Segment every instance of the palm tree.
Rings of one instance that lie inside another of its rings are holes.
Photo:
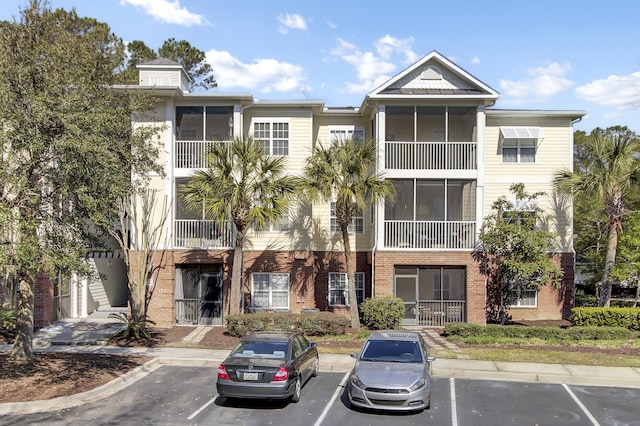
[[[618,133],[608,134],[601,132],[596,132],[585,139],[586,155],[583,167],[577,171],[572,171],[567,169],[557,172],[554,177],[554,184],[557,191],[561,194],[584,198],[600,204],[604,208],[607,218],[607,246],[599,302],[599,306],[606,307],[610,306],[611,292],[611,271],[615,262],[618,240],[618,231],[622,230],[625,212],[625,196],[636,187],[640,181],[640,161],[638,157],[640,150],[640,139],[625,133]]]
[[[379,199],[394,196],[394,185],[377,172],[377,155],[375,142],[371,140],[364,141],[349,139],[343,142],[334,140],[327,148],[318,142],[304,169],[300,187],[305,198],[311,202],[328,202],[335,201],[336,209],[336,221],[340,228],[344,250],[348,287],[348,296],[350,311],[351,327],[356,330],[360,327],[355,286],[355,272],[352,264],[349,228],[356,213],[365,210],[369,203],[374,203]]]
[[[230,143],[223,142],[215,144],[208,156],[208,168],[194,172],[187,184],[180,189],[182,197],[188,209],[198,212],[204,211],[205,215],[219,221],[231,221],[234,225],[236,234],[233,258],[229,312],[232,316],[240,313],[242,264],[247,227],[254,224],[259,229],[263,229],[266,225],[279,219],[287,214],[287,208],[295,187],[294,179],[286,174],[286,158],[266,155],[262,144],[250,138],[236,138]]]

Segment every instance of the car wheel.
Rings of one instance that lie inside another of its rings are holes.
[[[302,383],[301,382],[300,376],[298,376],[295,383],[294,388],[294,393],[291,398],[291,402],[298,403],[300,400]]]
[[[312,373],[312,377],[317,377],[319,372],[319,359],[317,356],[314,363],[314,368]]]

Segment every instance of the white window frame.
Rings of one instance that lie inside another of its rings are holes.
[[[259,307],[271,309],[289,309],[290,305],[290,277],[288,273],[271,273],[262,272],[258,273],[253,273],[252,278],[251,299],[253,307]],[[286,307],[284,304],[274,305],[274,300],[280,300],[274,297],[274,293],[278,294],[282,294],[286,293]],[[262,298],[256,294],[261,292],[267,294],[268,303],[266,303],[266,307],[264,303],[255,303],[257,299],[260,302]],[[280,283],[282,288],[273,288]],[[260,285],[264,285],[267,288],[256,288]],[[282,289],[286,287],[286,290]]]
[[[329,306],[349,306],[348,281],[347,273],[343,272],[330,272],[328,279],[328,302]],[[365,276],[364,272],[356,272],[354,277],[356,289],[356,295],[358,306],[364,301],[365,289]],[[337,294],[341,294],[340,299],[344,299],[346,303],[335,303],[336,298],[331,296],[333,291]]]
[[[507,138],[502,141],[501,151],[502,157],[502,163],[509,164],[514,164],[518,163],[527,164],[536,164],[537,148],[537,139],[527,138]],[[511,150],[516,153],[506,154],[504,150]]]
[[[348,230],[349,234],[353,234],[360,235],[364,234],[365,222],[364,212],[360,210],[356,213],[352,219],[352,223],[349,225]],[[336,202],[332,201],[330,204],[330,227],[331,233],[336,233],[340,232],[340,227],[337,222],[336,209]]]
[[[333,125],[328,127],[329,131],[329,142],[332,143],[335,141],[343,142],[349,139],[353,139],[357,140],[364,141],[364,126],[352,125],[347,125],[337,126]]]
[[[271,232],[275,233],[282,232],[286,232],[290,230],[291,224],[291,220],[288,213],[275,222],[270,222],[266,225],[264,229],[258,231],[257,222],[254,222],[253,228],[254,232]]]
[[[522,293],[520,298],[517,297],[516,289],[510,291],[510,307],[523,308],[537,308],[538,294],[538,290],[534,289],[522,289]],[[529,297],[524,298],[521,296],[525,293],[529,293]],[[533,299],[532,303],[524,303],[527,301],[532,299]],[[533,293],[533,298],[531,297],[531,293]]]
[[[267,120],[261,119],[259,120],[254,120],[252,124],[252,135],[255,140],[261,142],[265,149],[265,154],[269,155],[284,156],[288,156],[290,152],[290,142],[291,138],[290,133],[290,121],[278,119]],[[278,134],[278,132],[282,132],[286,133],[286,137],[284,134]]]

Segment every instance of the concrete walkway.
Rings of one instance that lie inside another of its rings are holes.
[[[225,358],[229,351],[221,350],[162,347],[155,348],[106,346],[105,342],[115,326],[102,323],[71,321],[38,331],[34,336],[34,350],[45,352],[73,352],[102,353],[122,355],[142,355],[152,357],[153,360],[97,389],[68,397],[30,403],[10,403],[0,404],[0,415],[48,411],[55,411],[96,401],[113,394],[165,364],[216,368]],[[433,377],[475,379],[498,381],[537,382],[574,385],[640,388],[640,368],[612,367],[512,362],[481,361],[455,358],[437,358],[433,365]],[[350,355],[321,353],[320,358],[320,369],[324,372],[349,372],[355,361]],[[440,338],[437,332],[425,329],[422,333],[430,338],[431,343],[445,345],[446,340]],[[205,333],[197,327],[184,339],[192,343]],[[0,352],[11,351],[11,345],[0,345]],[[455,351],[455,346],[447,348]]]

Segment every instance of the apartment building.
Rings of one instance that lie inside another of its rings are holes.
[[[353,220],[351,241],[358,299],[395,295],[405,300],[405,325],[441,326],[448,322],[486,323],[486,277],[473,256],[482,222],[499,196],[509,196],[509,185],[522,181],[529,192],[545,191],[540,203],[560,238],[552,255],[565,272],[561,288],[547,287],[522,294],[510,311],[514,319],[557,319],[568,316],[573,300],[574,256],[572,245],[572,206],[561,204],[552,192],[552,172],[572,165],[573,126],[586,112],[496,109],[499,93],[434,50],[366,96],[359,107],[327,108],[321,100],[265,101],[246,93],[189,93],[188,76],[179,64],[163,58],[139,65],[139,86],[152,89],[160,100],[155,114],[167,127],[161,137],[165,147],[161,160],[166,168],[166,177],[152,176],[152,186],[173,201],[163,244],[156,256],[162,267],[156,281],[148,315],[161,327],[176,324],[223,324],[228,308],[234,231],[230,223],[220,223],[186,209],[177,193],[195,171],[206,167],[206,153],[210,145],[248,136],[263,142],[267,153],[286,157],[290,174],[300,174],[315,143],[344,138],[372,138],[377,141],[380,169],[397,187],[396,199],[373,205]],[[293,207],[287,219],[271,225],[267,231],[251,231],[243,262],[243,305],[245,312],[268,311],[302,312],[311,309],[348,314],[346,274],[341,240],[332,203]],[[122,266],[116,257],[96,260],[96,270],[111,278],[98,283],[82,279],[70,296],[74,308],[67,309],[72,317],[86,315],[88,310],[113,307],[109,300],[96,307],[97,293],[121,294]]]

